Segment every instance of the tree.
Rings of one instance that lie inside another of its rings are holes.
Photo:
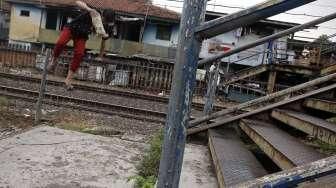
[[[326,49],[331,46],[333,42],[329,39],[328,35],[324,35],[326,34],[322,35],[316,39],[315,38],[314,43],[316,43],[316,44],[321,46],[322,48],[322,52],[325,48]]]

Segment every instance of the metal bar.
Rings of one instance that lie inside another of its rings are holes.
[[[266,65],[261,65],[259,66],[250,68],[242,70],[242,71],[231,74],[231,77],[223,82],[222,85],[227,85],[241,80],[247,78],[258,75],[262,73],[267,71],[268,70],[268,66]]]
[[[223,120],[218,121],[214,123],[199,127],[188,129],[188,135],[194,134],[197,133],[213,128],[221,126],[225,124],[231,123],[241,119],[246,118],[259,113],[274,109],[275,108],[289,104],[306,98],[332,90],[336,88],[336,84],[333,84],[333,85],[322,88],[318,90],[312,91],[308,93],[294,97],[290,99],[281,101],[264,107],[259,109],[241,114],[236,116],[232,116]]]
[[[332,174],[336,172],[336,156],[331,156],[333,157],[326,158],[306,165],[298,167],[288,170],[273,174],[254,180],[249,181],[235,186],[234,187],[254,188],[255,187],[292,187],[297,185],[300,183],[306,182],[312,180]]]
[[[294,8],[310,3],[316,0],[270,0],[259,4],[242,11],[213,20],[207,22],[203,24],[196,29],[197,34],[204,38],[210,38],[218,35],[249,24],[253,23],[258,20],[264,19],[278,14]]]
[[[331,80],[336,78],[336,73],[304,83],[291,88],[286,89],[257,99],[232,107],[212,114],[211,115],[202,117],[194,120],[190,122],[190,126],[188,127],[194,127],[202,123],[228,114],[245,108],[250,107],[256,104],[258,104],[275,99],[276,98],[284,96],[300,90],[314,86]]]
[[[199,66],[202,66],[209,63],[213,62],[240,52],[257,46],[265,43],[271,40],[277,39],[282,37],[296,32],[301,30],[306,29],[319,24],[329,21],[336,18],[336,13],[334,13],[329,15],[315,20],[286,30],[280,32],[263,38],[258,40],[236,48],[232,50],[225,52],[203,60],[199,61]]]
[[[182,165],[186,139],[186,131],[189,121],[190,109],[194,89],[196,81],[196,72],[200,49],[201,45],[201,41],[197,40],[195,34],[195,28],[203,22],[205,18],[206,6],[207,0],[186,0],[184,1],[179,38],[179,44],[177,50],[176,61],[174,69],[174,75],[172,83],[172,89],[169,104],[163,147],[160,164],[158,184],[157,188],[174,188],[179,187],[179,183]]]
[[[35,125],[39,123],[41,119],[42,109],[42,105],[45,92],[46,88],[47,74],[47,68],[50,54],[49,51],[46,51],[46,58],[44,63],[42,79],[41,78],[41,83],[40,87],[38,100],[36,104]]]

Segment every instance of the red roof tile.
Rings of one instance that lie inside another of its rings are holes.
[[[150,16],[174,20],[179,20],[180,14],[176,12],[147,3],[146,4],[146,0],[81,0],[87,3],[91,6],[97,8],[105,8],[103,9],[109,8],[118,11],[126,13],[130,13],[140,15],[146,15],[148,8],[148,15]],[[23,1],[24,3],[28,3],[41,4],[53,6],[74,6],[76,0],[25,0],[27,1]],[[21,1],[22,2],[22,0],[7,0],[13,2],[17,1]]]

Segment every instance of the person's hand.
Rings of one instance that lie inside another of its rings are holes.
[[[102,39],[105,40],[107,40],[111,37],[109,35],[105,33],[106,34],[102,35]]]
[[[92,9],[85,3],[81,1],[76,1],[76,5],[82,9],[87,10],[87,11],[91,12],[94,10]]]

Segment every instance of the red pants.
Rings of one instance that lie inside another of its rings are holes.
[[[64,27],[62,31],[54,49],[53,56],[55,59],[58,58],[64,49],[67,43],[72,39],[73,39],[74,43],[74,56],[71,63],[70,69],[74,72],[76,72],[79,67],[82,60],[85,54],[86,39],[84,38],[75,38],[72,36],[70,28],[66,27]]]

